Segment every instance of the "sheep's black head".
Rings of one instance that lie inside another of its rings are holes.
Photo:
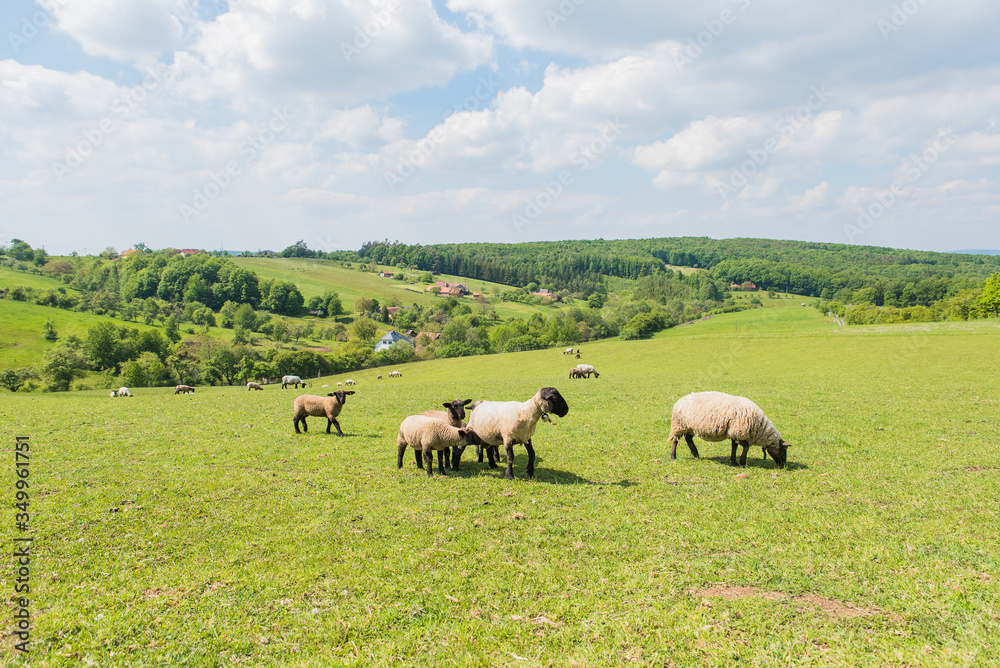
[[[556,388],[546,387],[540,390],[539,394],[544,412],[549,413],[553,413],[560,417],[564,417],[568,412],[569,408],[565,400]]]
[[[461,400],[457,399],[450,402],[443,403],[443,405],[452,417],[460,421],[464,419],[466,415],[465,406],[471,403],[472,399]]]
[[[344,405],[346,401],[346,395],[351,395],[355,394],[355,391],[347,391],[339,390],[333,393],[328,393],[327,396],[335,397],[339,404]]]
[[[483,445],[483,442],[473,429],[462,428],[457,431],[466,445]],[[464,450],[464,445],[462,449]]]
[[[777,445],[769,445],[765,447],[765,459],[767,454],[770,454],[778,466],[780,468],[784,468],[787,462],[787,448],[792,445],[779,438]]]

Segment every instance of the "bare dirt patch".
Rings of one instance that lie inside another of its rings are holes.
[[[796,604],[818,608],[830,616],[840,618],[853,618],[873,615],[882,612],[875,608],[864,608],[845,602],[827,598],[813,594],[806,594],[795,596],[780,592],[766,590],[751,586],[734,586],[719,584],[702,589],[691,591],[692,595],[706,599],[721,597],[730,600],[751,597],[758,597],[773,601],[789,601]]]
[[[305,347],[300,350],[312,351],[320,353],[327,353],[332,352],[332,348],[321,346],[314,346],[310,347]]]

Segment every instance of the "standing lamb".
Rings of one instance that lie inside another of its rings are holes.
[[[514,444],[523,444],[528,452],[527,477],[532,478],[534,471],[535,455],[532,442],[532,437],[539,419],[547,418],[549,412],[563,418],[568,412],[568,405],[556,388],[546,387],[539,390],[535,395],[525,402],[502,402],[482,401],[474,410],[469,420],[469,426],[486,445],[499,447],[502,443],[505,447],[507,462],[505,476],[508,480],[513,479]],[[493,448],[486,448],[491,468],[496,468]]]
[[[465,407],[473,401],[470,399],[461,400],[457,399],[450,402],[444,402],[443,405],[446,411],[432,410],[424,411],[422,415],[440,420],[456,428],[463,428],[467,426],[463,421],[466,415]],[[461,455],[464,451],[465,445],[457,446],[451,451],[449,463],[454,470],[458,470]],[[449,452],[444,454],[448,458]]]
[[[677,446],[680,436],[684,437],[693,456],[698,459],[699,455],[691,436],[696,436],[706,441],[715,442],[731,440],[731,464],[735,467],[737,444],[744,446],[738,465],[745,466],[749,446],[759,446],[774,459],[779,468],[783,468],[787,460],[787,449],[791,444],[785,442],[773,424],[753,401],[743,397],[717,392],[700,392],[687,395],[678,400],[673,407],[669,439],[672,443],[671,459],[676,459]]]
[[[599,378],[599,374],[594,367],[588,364],[579,364],[575,367],[585,374],[588,379],[591,373],[596,377],[594,378]]]
[[[247,383],[246,388],[248,391],[252,390],[256,390],[263,391],[263,387],[259,384],[251,381]]]
[[[330,433],[331,425],[336,427],[338,437],[345,436],[337,419],[346,401],[346,395],[353,395],[354,391],[339,390],[324,397],[313,395],[300,395],[293,401],[293,423],[296,433],[301,433],[298,426],[301,421],[303,431],[308,432],[306,416],[325,416],[328,420],[326,433]]]
[[[175,386],[175,395],[182,393],[187,394],[195,392],[195,388],[184,384]]]
[[[586,375],[583,370],[582,370],[577,367],[570,368],[569,379],[586,378]]]
[[[282,383],[282,389],[286,389],[288,385],[294,385],[295,389],[301,384],[304,389],[306,387],[306,383],[298,376],[290,375],[286,375],[282,377],[281,385]]]
[[[478,444],[482,442],[471,428],[456,428],[436,418],[420,415],[407,417],[400,426],[397,438],[397,467],[401,469],[406,446],[414,447],[415,459],[419,469],[425,464],[428,477],[432,477],[433,459],[432,452],[437,450],[439,471],[440,475],[446,475],[445,464],[447,450]]]

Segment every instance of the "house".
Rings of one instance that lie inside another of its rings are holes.
[[[441,334],[437,332],[420,332],[417,337],[425,335],[432,341],[436,341],[440,338]]]
[[[454,284],[442,281],[437,281],[432,286],[428,286],[427,291],[431,291],[436,287],[441,295],[460,297],[469,293],[465,285],[460,283]]]
[[[412,345],[412,341],[396,331],[391,331],[378,340],[375,347],[375,352],[379,352],[392,346],[401,341],[406,343]]]
[[[414,339],[417,337],[417,333],[412,329],[410,329],[403,333],[407,338]]]
[[[403,307],[387,307],[387,311],[389,319],[393,321],[394,317],[399,310],[403,309]]]
[[[389,272],[383,271],[379,273],[379,276],[385,278],[393,278],[394,274]]]
[[[201,251],[196,249],[181,249],[177,252],[184,257],[195,255],[201,253]]]
[[[119,254],[120,257],[126,257],[135,253],[139,252],[139,251],[133,248],[134,249],[129,249],[121,251]]]
[[[539,289],[533,293],[533,295],[541,297],[552,297],[552,296],[551,292],[547,289]]]

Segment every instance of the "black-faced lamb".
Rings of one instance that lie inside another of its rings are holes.
[[[301,422],[303,433],[308,431],[306,417],[311,416],[325,417],[329,420],[325,433],[330,433],[331,425],[335,427],[339,438],[344,436],[337,418],[341,412],[346,401],[346,395],[353,395],[354,391],[339,390],[324,397],[313,395],[300,395],[293,401],[293,423],[296,433],[300,433],[299,424]]]
[[[305,388],[306,384],[299,376],[289,375],[283,376],[281,381],[282,389],[286,389],[288,385],[293,385],[296,390],[300,384]]]
[[[472,428],[456,428],[434,417],[420,415],[406,417],[400,426],[397,438],[397,467],[401,469],[405,451],[408,446],[414,448],[416,461],[418,468],[426,467],[428,477],[432,476],[433,462],[432,452],[437,450],[439,471],[440,475],[446,475],[445,466],[446,452],[454,448],[478,444],[482,442]]]
[[[175,395],[183,393],[185,394],[194,393],[196,388],[190,386],[182,384],[175,386]]]
[[[585,373],[580,369],[576,367],[570,368],[569,377],[571,379],[586,378]]]
[[[538,421],[552,412],[562,418],[568,413],[568,405],[557,389],[546,386],[525,402],[502,402],[484,401],[478,404],[469,419],[469,428],[473,430],[485,445],[498,447],[502,444],[505,448],[507,461],[505,476],[508,480],[513,479],[514,444],[524,444],[528,454],[528,461],[526,472],[528,478],[533,477],[535,455],[532,442],[532,437]],[[496,468],[494,457],[494,449],[486,448],[491,468]]]
[[[463,421],[466,415],[466,411],[465,407],[473,401],[470,399],[457,399],[450,402],[444,402],[443,405],[446,411],[432,410],[424,411],[422,415],[440,420],[456,428],[464,428],[467,424]],[[459,470],[461,456],[464,451],[465,445],[457,446],[449,453],[444,454],[450,466],[455,470]]]
[[[787,449],[791,445],[784,441],[773,424],[753,401],[743,397],[717,392],[699,392],[687,395],[678,400],[673,407],[669,440],[672,444],[671,459],[676,459],[677,443],[683,435],[693,456],[700,457],[691,436],[710,442],[731,440],[731,464],[735,467],[737,444],[744,446],[738,464],[745,467],[748,450],[751,446],[760,447],[773,458],[779,468],[783,468],[787,460]]]

